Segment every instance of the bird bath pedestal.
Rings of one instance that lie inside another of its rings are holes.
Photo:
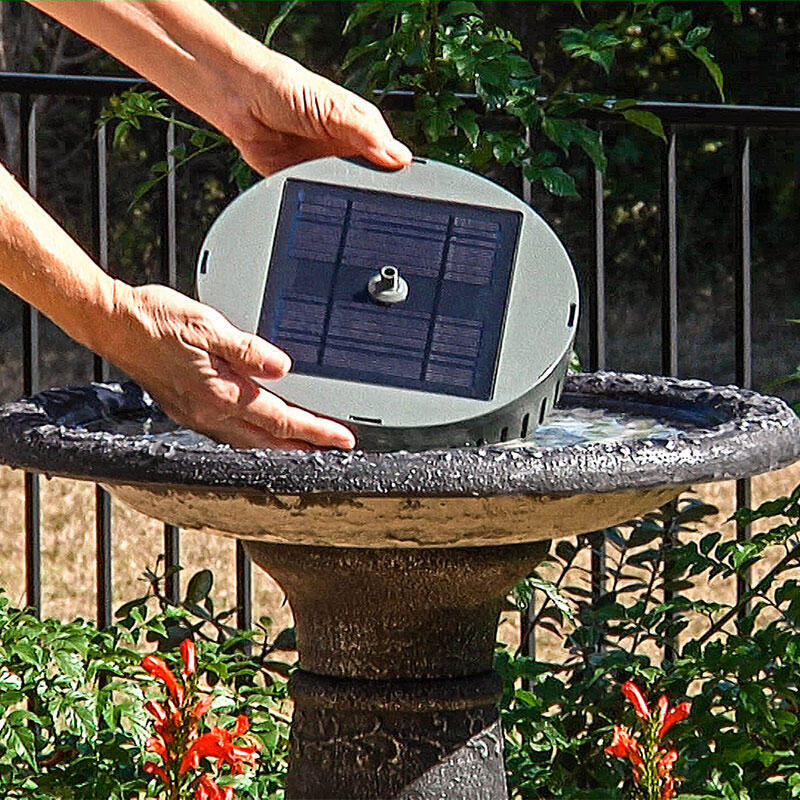
[[[498,615],[506,593],[546,556],[549,540],[615,525],[665,503],[690,484],[746,476],[784,466],[800,457],[800,422],[780,400],[702,382],[606,373],[569,377],[561,408],[529,441],[488,447],[406,453],[238,451],[173,427],[135,385],[99,385],[44,393],[0,408],[0,460],[12,466],[95,481],[141,512],[183,527],[207,529],[244,539],[252,559],[283,586],[295,616],[300,664],[289,685],[295,704],[287,798],[403,798],[407,800],[499,800],[506,797],[502,735],[498,718],[499,679],[491,670]]]

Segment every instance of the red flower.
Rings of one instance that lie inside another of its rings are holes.
[[[677,760],[679,754],[674,750],[670,750],[662,756],[657,763],[658,773],[660,777],[664,777],[668,776]]]
[[[157,723],[164,724],[167,720],[167,715],[164,709],[158,702],[150,700],[145,703],[145,709],[153,716]]]
[[[234,791],[232,787],[226,787],[223,791],[209,775],[203,775],[199,784],[195,792],[195,800],[233,800],[234,796]]]
[[[632,704],[636,714],[642,721],[647,722],[650,718],[650,711],[644,696],[642,692],[636,684],[631,681],[627,681],[622,687],[622,691],[625,696]]]
[[[170,781],[165,770],[154,762],[145,762],[143,769],[147,774],[156,775],[168,786],[170,785]]]
[[[663,722],[668,712],[669,706],[669,701],[666,695],[662,694],[659,699],[657,704],[658,712],[658,718]]]
[[[164,741],[161,736],[150,736],[146,742],[145,747],[146,751],[155,753],[163,759],[167,759],[167,749]]]
[[[184,677],[189,677],[196,671],[196,653],[195,646],[192,640],[187,638],[182,641],[180,645],[180,649],[184,665],[182,673]]]
[[[219,727],[212,728],[210,732],[203,734],[191,743],[181,762],[179,772],[181,776],[191,769],[197,768],[201,758],[208,758],[217,759],[217,764],[227,763],[235,775],[243,772],[245,764],[256,764],[255,748],[248,746],[235,746],[232,739],[247,730],[247,716],[241,715],[237,721],[236,726],[232,732]]]
[[[632,736],[630,730],[622,726],[615,725],[613,739],[611,744],[604,749],[606,753],[622,758],[628,758],[635,767],[641,767],[643,763],[638,741]]]
[[[249,728],[249,719],[245,714],[240,714],[237,718],[232,734],[233,737],[243,736]]]
[[[196,705],[192,711],[192,715],[195,719],[199,719],[205,715],[210,709],[213,703],[213,696],[209,695],[201,699]]]
[[[147,655],[142,662],[142,666],[147,672],[163,681],[167,687],[172,697],[179,706],[183,703],[184,695],[184,691],[182,686],[180,686],[174,674],[163,660],[151,655]]]
[[[685,719],[689,714],[691,710],[691,703],[686,701],[679,704],[675,707],[664,714],[662,723],[659,730],[659,739],[663,737],[672,725]]]

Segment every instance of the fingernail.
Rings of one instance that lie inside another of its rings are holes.
[[[289,372],[292,366],[292,361],[290,357],[286,354],[282,352],[282,358],[279,364],[279,368],[284,375]]]
[[[384,151],[389,159],[405,164],[409,163],[413,157],[411,152],[408,147],[396,139],[391,141]]]
[[[338,446],[343,449],[351,449],[355,447],[356,441],[355,437],[352,433],[348,432],[348,434],[343,434],[338,437]]]

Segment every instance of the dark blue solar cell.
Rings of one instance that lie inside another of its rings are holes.
[[[482,399],[491,399],[514,255],[522,216],[518,212],[423,199],[300,180],[289,180],[285,184],[258,332],[290,354],[298,373]],[[368,280],[386,265],[394,266],[409,285],[408,299],[396,305],[376,304],[367,291]]]

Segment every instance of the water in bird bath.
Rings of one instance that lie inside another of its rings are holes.
[[[690,430],[698,430],[707,418],[684,411],[677,415],[675,408],[664,408],[660,414],[658,407],[648,406],[639,409],[606,404],[595,407],[576,405],[556,408],[528,438],[510,440],[490,447],[506,449],[530,449],[563,448],[582,444],[628,440],[668,441]],[[200,433],[178,426],[158,411],[144,411],[136,414],[127,413],[97,419],[79,426],[89,431],[141,437],[166,446],[175,445],[187,446],[196,449],[215,449],[220,446]]]

